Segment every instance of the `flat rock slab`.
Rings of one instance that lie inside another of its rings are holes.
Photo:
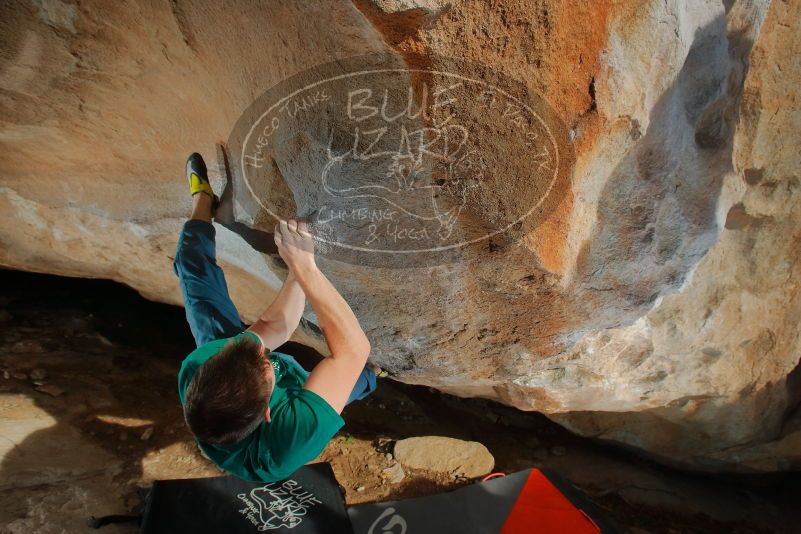
[[[495,464],[494,458],[487,448],[479,442],[467,441],[447,437],[435,436],[406,438],[397,442],[394,449],[395,458],[402,464],[410,468],[463,476],[469,478],[476,478],[487,474],[491,472]]]
[[[0,399],[0,434],[3,438],[0,442],[0,490],[55,483],[105,474],[115,474],[120,468],[120,461],[98,446],[88,441],[72,426],[57,421],[53,416],[36,404],[35,400],[21,394],[1,394]]]

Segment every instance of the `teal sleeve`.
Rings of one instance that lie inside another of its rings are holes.
[[[329,442],[344,424],[344,420],[327,402],[314,392],[304,389],[289,390],[287,402],[276,408],[276,413],[271,414],[272,421],[263,427],[268,454],[264,455],[267,464],[263,467],[278,478],[289,477],[293,472],[318,456]]]
[[[245,331],[241,334],[235,337],[238,338],[245,336],[249,336],[250,337],[259,344],[263,346],[263,343],[261,339],[258,335],[253,332],[249,331]]]

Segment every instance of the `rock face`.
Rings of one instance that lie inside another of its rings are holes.
[[[754,472],[801,468],[801,386],[797,369],[801,352],[801,261],[801,152],[798,148],[801,8],[797,0],[583,2],[565,0],[495,2],[383,1],[271,2],[270,10],[251,2],[169,2],[133,5],[53,2],[7,2],[1,6],[0,107],[0,264],[14,268],[119,280],[156,300],[181,302],[171,263],[177,234],[190,206],[183,179],[183,158],[198,149],[213,166],[216,142],[226,140],[243,111],[271,86],[317,65],[372,52],[390,53],[401,64],[443,70],[448,57],[460,57],[517,80],[549,106],[564,126],[574,157],[565,192],[536,225],[522,225],[510,243],[482,240],[463,248],[460,261],[401,269],[323,259],[319,263],[352,304],[374,347],[374,359],[401,381],[425,384],[459,395],[486,397],[546,414],[576,432],[638,448],[667,462],[704,470]],[[243,319],[252,319],[272,297],[284,272],[276,260],[251,249],[238,235],[219,227],[218,256]],[[269,204],[311,209],[315,191],[302,172],[312,166],[309,145],[297,137],[263,152],[283,179],[264,193]],[[457,229],[475,228],[475,221],[504,221],[533,194],[523,181],[495,176],[493,193],[469,201],[455,220]],[[511,149],[488,155],[493,166],[521,170],[535,156]],[[479,122],[475,145],[496,146],[505,131]],[[298,340],[323,346],[312,315]],[[256,212],[249,223],[269,222],[268,214]]]
[[[439,436],[410,437],[399,441],[395,444],[394,451],[395,457],[402,465],[416,469],[422,469],[433,472],[461,476],[468,478],[475,478],[489,474],[494,467],[495,463],[493,456],[484,445],[480,443]]]

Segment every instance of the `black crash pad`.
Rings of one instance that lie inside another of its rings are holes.
[[[290,532],[300,534],[350,533],[351,529],[345,508],[341,491],[329,464],[319,463],[303,467],[287,479],[269,484],[248,482],[229,476],[195,479],[155,481],[147,502],[141,525],[141,534],[201,534],[205,533],[250,534],[260,532]]]

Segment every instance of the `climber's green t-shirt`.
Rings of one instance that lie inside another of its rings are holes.
[[[199,443],[200,448],[218,466],[228,472],[245,480],[270,482],[288,477],[299,468],[319,455],[330,440],[344,424],[344,420],[327,402],[314,392],[302,388],[309,374],[292,357],[273,351],[276,384],[270,400],[271,422],[264,421],[251,435],[236,444],[224,446],[217,446]],[[191,353],[183,362],[178,375],[178,390],[182,406],[185,401],[185,391],[198,368],[217,353],[229,341],[239,339],[243,336],[251,336],[261,344],[259,337],[249,331],[230,338],[217,340],[201,346]]]

